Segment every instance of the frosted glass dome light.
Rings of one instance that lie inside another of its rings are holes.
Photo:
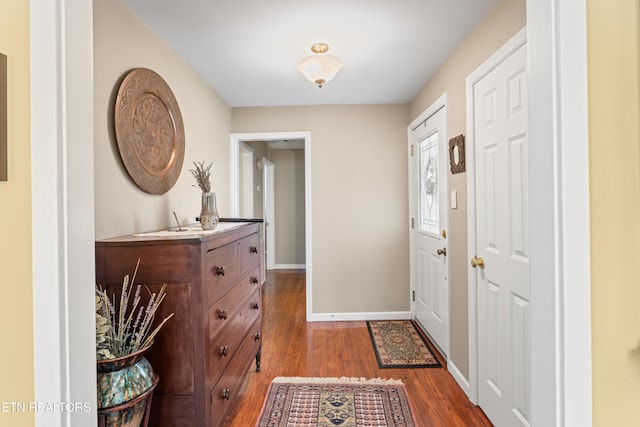
[[[342,61],[335,56],[325,54],[329,48],[328,44],[320,43],[312,45],[311,49],[314,54],[303,58],[298,64],[298,69],[304,76],[308,80],[316,84],[321,88],[328,82],[333,79],[342,66]]]

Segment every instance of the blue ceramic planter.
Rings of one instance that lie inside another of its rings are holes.
[[[97,361],[97,394],[99,422],[99,426],[112,427],[118,426],[135,427],[141,426],[149,405],[153,390],[158,381],[158,377],[154,373],[150,363],[143,357],[144,349],[133,354],[115,359]]]

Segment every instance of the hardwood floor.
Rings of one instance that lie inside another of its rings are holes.
[[[472,404],[445,368],[399,369],[378,369],[365,321],[343,322],[321,322],[307,323],[305,319],[305,276],[303,270],[276,270],[269,273],[263,289],[263,327],[262,370],[257,374],[254,368],[247,381],[243,398],[225,423],[224,427],[252,427],[256,423],[271,380],[277,376],[389,378],[401,379],[405,384],[414,409],[416,425],[423,427],[438,426],[449,427],[488,426],[492,425],[481,410]]]

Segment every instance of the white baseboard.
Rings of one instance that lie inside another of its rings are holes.
[[[474,402],[472,398],[469,381],[464,377],[453,361],[449,360],[448,359],[447,364],[448,370],[453,377],[472,403],[476,405],[479,402]]]
[[[274,269],[305,269],[307,265],[303,264],[275,264],[274,267]]]
[[[411,312],[406,312],[365,312],[343,313],[312,313],[310,318],[306,320],[310,322],[333,321],[355,321],[378,320],[411,320]]]

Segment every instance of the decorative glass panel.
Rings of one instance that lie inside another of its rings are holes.
[[[420,180],[420,213],[419,230],[434,234],[439,234],[440,223],[439,222],[439,194],[438,171],[439,143],[438,132],[419,142]]]

